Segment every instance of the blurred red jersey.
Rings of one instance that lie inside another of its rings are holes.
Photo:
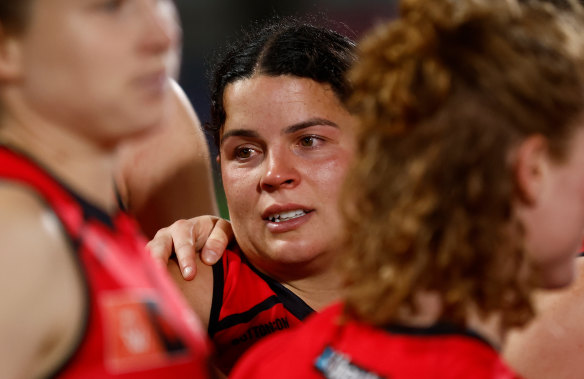
[[[135,222],[121,210],[114,218],[68,189],[31,160],[4,147],[0,147],[0,180],[17,182],[30,188],[40,195],[60,220],[73,248],[74,257],[84,275],[87,296],[85,329],[79,337],[79,342],[54,376],[65,378],[209,378],[208,364],[209,344],[199,323],[164,270],[153,262],[145,249],[145,241],[139,232]]]
[[[495,349],[479,336],[469,331],[463,331],[454,327],[440,324],[429,328],[414,328],[398,326],[379,328],[343,318],[343,304],[337,304],[309,318],[304,325],[262,341],[243,356],[232,372],[232,378],[327,378],[331,379],[350,378],[375,379],[380,378],[403,379],[458,379],[505,379],[520,378],[505,365]]]

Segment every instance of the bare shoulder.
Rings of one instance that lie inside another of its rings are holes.
[[[119,165],[117,169],[116,180],[129,211],[134,215],[149,238],[153,237],[157,231],[179,219],[186,219],[205,214],[217,214],[209,153],[206,140],[196,113],[185,93],[177,83],[172,80],[172,103],[162,126],[148,135],[136,140],[127,142],[120,151]]]
[[[213,271],[213,267],[203,263],[199,257],[195,257],[196,267],[196,275],[194,279],[190,281],[184,280],[180,271],[178,264],[175,260],[171,259],[168,264],[168,271],[176,284],[185,297],[187,302],[199,317],[204,327],[207,328],[209,324],[210,314],[213,296],[213,288],[214,284]],[[220,260],[217,264],[221,264]]]
[[[32,191],[18,185],[2,183],[0,187],[0,270],[0,298],[2,302],[2,312],[0,312],[0,366],[4,372],[2,377],[31,377],[44,376],[60,364],[72,347],[83,325],[84,299],[82,279],[56,217]]]
[[[513,368],[525,377],[532,378],[571,378],[584,371],[584,361],[580,358],[584,353],[584,324],[581,319],[584,312],[584,258],[578,258],[578,272],[576,280],[569,289],[557,291],[542,291],[536,294],[535,300],[537,316],[525,329],[511,333],[504,349],[504,355]]]

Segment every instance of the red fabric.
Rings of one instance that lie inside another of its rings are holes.
[[[76,257],[84,272],[88,293],[88,314],[85,330],[80,343],[56,376],[64,378],[159,378],[163,377],[182,378],[208,378],[208,364],[209,346],[198,321],[188,307],[164,270],[153,263],[145,249],[145,242],[133,220],[122,211],[112,219],[113,227],[99,219],[88,214],[82,203],[58,182],[31,161],[5,148],[0,148],[0,177],[4,180],[15,181],[31,187],[42,196],[61,221],[67,233],[77,248]]]
[[[485,343],[475,338],[462,334],[425,335],[394,333],[353,321],[342,321],[342,304],[337,304],[311,317],[300,327],[272,337],[255,346],[241,359],[232,372],[232,378],[336,378],[349,377],[372,378],[382,377],[394,379],[411,378],[421,379],[425,378],[442,379],[464,378],[483,379],[504,379],[519,378],[502,361],[495,350]],[[327,347],[331,348],[339,359],[326,377],[316,366],[317,359],[322,356]],[[362,376],[351,376],[358,372]]]
[[[223,372],[228,373],[238,358],[248,349],[259,340],[266,336],[278,331],[299,325],[302,321],[293,313],[288,310],[280,301],[280,295],[273,290],[266,281],[261,277],[242,259],[239,251],[226,250],[222,258],[223,276],[223,293],[216,296],[222,296],[219,303],[213,305],[220,308],[217,319],[213,319],[212,311],[210,323],[210,331],[212,340],[215,344],[218,360],[218,366]],[[308,308],[305,303],[290,292],[288,294],[298,303],[302,306]],[[256,312],[252,311],[257,305],[264,303],[266,309]],[[222,280],[216,274],[215,281]],[[214,296],[214,304],[218,300]]]

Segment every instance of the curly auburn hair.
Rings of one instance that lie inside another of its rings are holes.
[[[512,172],[512,150],[527,136],[539,134],[547,139],[554,158],[563,159],[566,143],[576,126],[575,120],[584,109],[584,83],[575,46],[575,37],[559,20],[559,10],[551,6],[491,0],[403,0],[400,19],[378,27],[362,41],[357,63],[348,76],[355,90],[347,103],[361,121],[357,136],[357,155],[342,195],[342,209],[347,222],[348,254],[341,262],[348,282],[347,309],[349,313],[377,325],[396,321],[399,311],[405,309],[416,314],[416,295],[428,291],[439,294],[442,306],[441,318],[464,327],[469,308],[477,309],[481,317],[500,312],[504,328],[521,325],[534,316],[530,296],[534,282],[518,274],[524,262],[523,229],[514,212],[513,202],[517,191]],[[565,20],[575,15],[565,13]]]

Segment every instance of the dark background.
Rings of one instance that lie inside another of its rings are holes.
[[[301,16],[315,14],[323,15],[327,18],[345,25],[352,32],[347,34],[347,28],[339,31],[357,40],[373,25],[393,17],[396,13],[396,0],[299,0],[293,1],[259,0],[176,0],[183,28],[183,49],[182,66],[179,81],[190,99],[202,123],[209,120],[208,74],[209,63],[216,52],[230,40],[237,38],[241,31],[254,22],[270,18],[275,15],[282,16]],[[216,187],[221,214],[227,216],[223,195],[216,166],[214,167]],[[212,158],[216,155],[214,147],[210,145]]]

